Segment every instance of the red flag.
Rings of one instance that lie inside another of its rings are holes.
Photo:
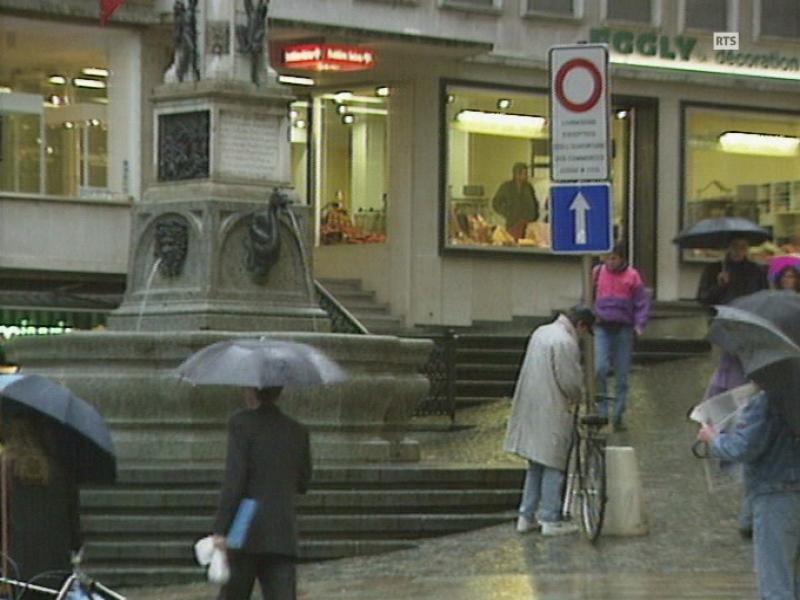
[[[114,11],[118,8],[123,4],[125,0],[99,0],[100,14],[100,24],[105,25],[110,18]]]

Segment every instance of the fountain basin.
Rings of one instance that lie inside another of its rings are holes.
[[[419,444],[404,433],[417,403],[427,393],[429,382],[419,371],[433,348],[431,341],[382,336],[312,333],[167,331],[163,332],[76,332],[61,336],[19,337],[6,344],[6,354],[26,372],[37,373],[66,385],[78,395],[94,404],[110,425],[120,462],[223,461],[227,419],[241,404],[241,392],[236,388],[220,386],[193,386],[174,377],[175,368],[192,353],[209,344],[233,338],[268,338],[306,343],[317,347],[339,363],[348,373],[348,381],[333,386],[286,389],[278,403],[285,412],[310,427],[314,461],[418,461]]]

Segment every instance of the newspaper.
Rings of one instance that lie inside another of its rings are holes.
[[[760,388],[755,383],[748,383],[708,398],[694,408],[688,418],[702,424],[709,424],[718,432],[726,430],[753,396],[759,392]]]
[[[702,424],[706,423],[711,425],[717,432],[723,432],[734,426],[738,417],[751,398],[761,390],[752,382],[711,397],[695,407],[689,415],[690,419]],[[742,485],[743,469],[741,464],[722,461],[712,456],[703,461],[707,485],[710,492],[717,492]]]

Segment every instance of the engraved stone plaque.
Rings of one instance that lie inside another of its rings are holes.
[[[189,112],[182,112],[158,115],[158,181],[176,181],[209,177],[209,139],[210,113],[207,109]]]
[[[248,179],[273,180],[278,179],[279,157],[281,143],[280,134],[280,117],[260,114],[250,115],[221,110],[220,119],[220,174]]]

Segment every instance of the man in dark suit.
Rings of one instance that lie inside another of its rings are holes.
[[[304,426],[282,413],[275,404],[283,388],[244,388],[245,409],[234,413],[229,422],[226,468],[219,506],[213,530],[215,544],[222,548],[241,501],[246,498],[256,500],[257,507],[240,550],[227,549],[231,577],[221,592],[222,600],[249,600],[256,577],[259,581],[263,598],[271,600],[295,599],[296,595],[295,559],[298,554],[294,504],[295,494],[305,492],[311,475],[311,462],[308,430]]]

